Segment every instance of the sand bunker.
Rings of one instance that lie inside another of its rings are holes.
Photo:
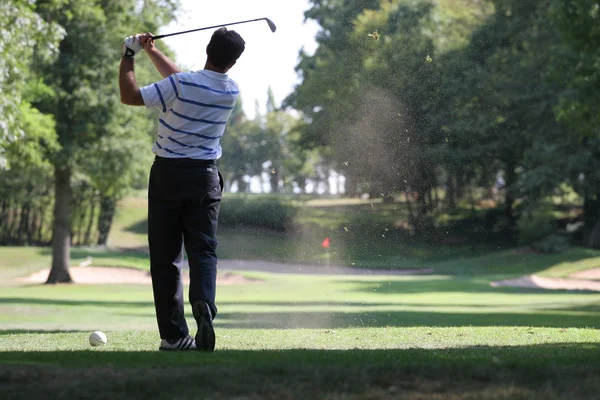
[[[555,278],[541,277],[536,275],[532,275],[519,278],[499,281],[490,282],[491,287],[507,287],[530,288],[544,289],[565,290],[600,291],[600,282],[581,279],[573,279]],[[579,274],[587,271],[581,271]]]
[[[585,270],[576,272],[570,275],[571,278],[579,279],[596,280],[600,280],[600,268],[593,268]]]
[[[131,268],[109,267],[100,267],[84,266],[82,267],[73,267],[69,269],[73,282],[79,284],[151,284],[151,279],[149,272]],[[242,276],[225,272],[219,272],[217,275],[217,285],[230,285],[251,283],[260,281]],[[49,269],[44,269],[24,278],[19,279],[20,282],[27,283],[41,284],[45,282],[49,273]],[[183,273],[184,283],[189,283],[189,272],[184,270]]]

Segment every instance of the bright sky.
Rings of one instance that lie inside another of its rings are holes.
[[[246,41],[246,49],[236,65],[229,71],[229,76],[239,84],[245,113],[250,117],[254,116],[255,100],[259,101],[261,112],[264,112],[269,84],[272,88],[278,106],[291,91],[298,81],[298,77],[294,69],[298,61],[298,55],[301,48],[312,55],[316,47],[314,37],[320,26],[313,21],[304,22],[304,11],[309,8],[308,0],[225,0],[213,1],[181,0],[182,9],[177,21],[161,29],[158,33],[162,34],[233,22],[265,17],[270,18],[277,26],[277,31],[273,34],[265,21],[236,25],[228,28],[238,32]],[[214,29],[162,39],[175,51],[180,68],[193,70],[202,69],[206,60],[205,49]]]

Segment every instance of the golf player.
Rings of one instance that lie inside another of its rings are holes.
[[[217,313],[215,302],[217,263],[216,249],[217,245],[216,233],[223,186],[223,181],[216,164],[222,152],[219,141],[239,95],[238,85],[226,74],[246,48],[241,36],[234,31],[222,28],[215,31],[206,49],[207,60],[203,70],[182,73],[173,62],[156,48],[152,34],[148,33],[127,37],[123,43],[119,82],[122,104],[142,106],[159,110],[157,137],[152,150],[156,155],[150,172],[149,191],[148,234],[153,292],[157,319],[161,341],[160,350],[194,350],[213,351],[215,346],[213,320]],[[144,87],[138,87],[134,72],[134,58],[143,48],[164,79]],[[198,328],[195,339],[190,336],[184,313],[182,276],[183,246],[188,256],[190,273],[189,299]]]

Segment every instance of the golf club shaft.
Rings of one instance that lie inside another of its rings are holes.
[[[218,25],[217,25],[195,29],[188,30],[174,33],[159,35],[154,36],[153,39],[155,40],[160,39],[171,36],[199,31],[211,29],[221,27],[234,25],[252,22],[264,20],[267,20],[267,18],[256,18],[258,19],[254,19],[237,22]]]

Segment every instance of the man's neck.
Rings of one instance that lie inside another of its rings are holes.
[[[208,70],[224,74],[227,72],[226,69],[220,68],[215,67],[212,63],[208,62],[207,62],[204,67],[205,70]]]

